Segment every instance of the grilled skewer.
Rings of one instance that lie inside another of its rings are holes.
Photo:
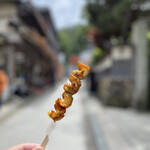
[[[54,107],[56,111],[51,110],[53,111],[48,112],[48,114],[54,121],[55,122],[61,119],[65,116],[66,108],[67,108],[71,106],[73,101],[73,96],[71,96],[78,92],[79,89],[81,85],[81,80],[82,80],[89,74],[90,70],[89,66],[86,65],[80,62],[78,62],[78,66],[79,70],[77,70],[73,71],[69,78],[69,79],[71,83],[72,84],[65,84],[64,87],[64,91],[62,95],[62,98],[64,99],[58,98],[55,102],[55,103]]]

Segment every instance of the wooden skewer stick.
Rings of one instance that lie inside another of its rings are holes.
[[[49,140],[49,136],[47,135],[46,135],[41,145],[42,148],[43,146],[44,150]]]
[[[41,147],[45,148],[47,144],[49,141],[49,136],[53,130],[56,125],[57,124],[53,123],[51,124],[50,124],[47,130],[47,132],[45,137],[43,141],[42,142]]]

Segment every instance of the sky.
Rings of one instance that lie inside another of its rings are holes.
[[[85,21],[82,17],[81,19],[82,9],[83,7],[86,1],[87,0],[31,0],[33,4],[39,7],[48,7],[50,10],[51,11],[53,20],[55,25],[57,29],[61,29],[72,25],[79,24],[85,24]]]

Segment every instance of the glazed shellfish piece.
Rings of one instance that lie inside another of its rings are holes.
[[[70,107],[72,105],[73,99],[72,95],[73,95],[78,92],[79,89],[81,85],[81,81],[79,80],[82,80],[89,74],[90,70],[89,66],[86,65],[80,62],[78,62],[78,66],[79,70],[77,70],[73,71],[69,78],[69,82],[70,80],[71,84],[65,84],[64,87],[64,91],[62,95],[62,98],[64,99],[58,98],[55,102],[55,103],[54,107],[56,111],[51,110],[53,111],[48,112],[48,115],[55,121],[61,120],[65,115],[64,115],[66,111],[66,108]]]

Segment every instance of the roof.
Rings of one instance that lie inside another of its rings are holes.
[[[19,6],[18,10],[18,14],[19,16],[23,21],[24,22],[28,25],[31,26],[35,27],[39,32],[41,35],[45,36],[46,33],[45,30],[41,16],[38,11],[34,8],[30,2],[25,2],[27,3],[23,3]]]
[[[19,0],[0,0],[0,4],[2,2],[6,2],[4,3],[9,2],[10,4],[10,2],[14,3],[18,3],[18,4],[22,2]]]

